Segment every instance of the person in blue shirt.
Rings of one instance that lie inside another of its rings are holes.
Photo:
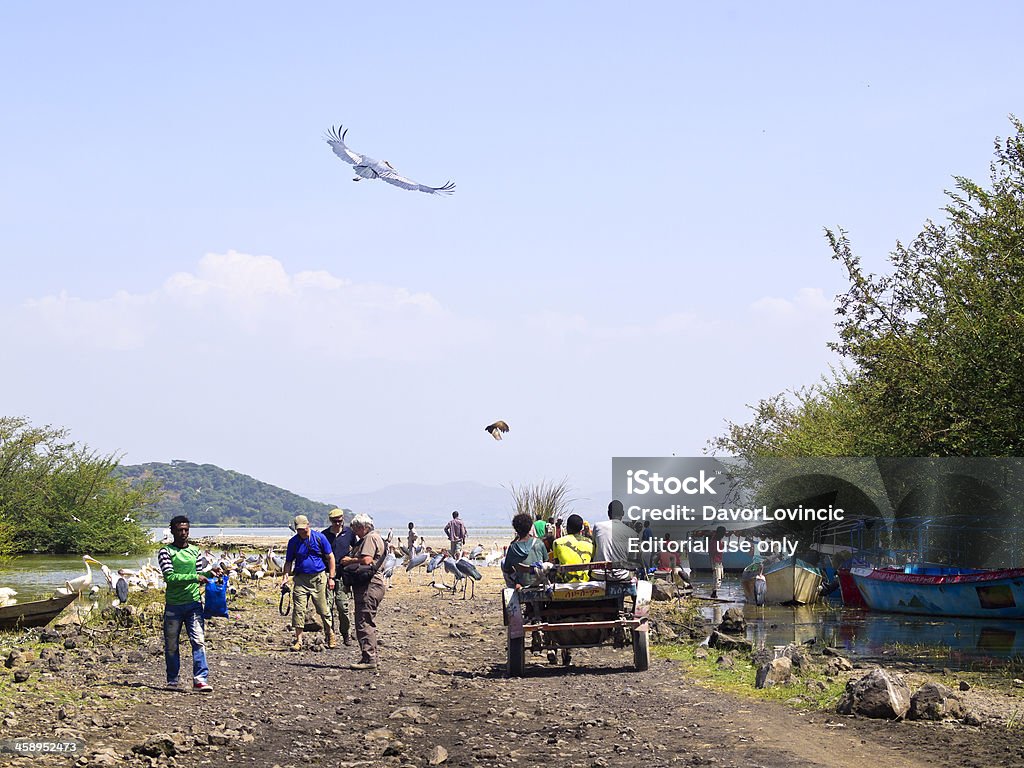
[[[329,514],[330,526],[322,532],[332,546],[336,568],[340,570],[341,558],[348,556],[355,541],[355,536],[351,528],[344,525],[344,510],[335,507]],[[327,597],[329,606],[333,605],[333,614],[337,621],[343,644],[347,646],[351,645],[351,622],[348,608],[350,588],[344,586],[340,578],[340,574],[337,569],[334,573],[334,589],[328,591]],[[330,641],[328,647],[336,647],[336,641]]]
[[[335,561],[331,544],[320,531],[312,531],[307,517],[299,514],[294,520],[295,535],[288,541],[282,586],[286,585],[290,574],[294,572],[292,591],[293,610],[291,623],[295,633],[295,640],[290,649],[297,652],[303,648],[302,640],[308,600],[312,599],[323,624],[326,642],[329,648],[336,645],[326,594],[328,590],[334,590]]]

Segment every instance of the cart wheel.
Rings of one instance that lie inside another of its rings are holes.
[[[570,649],[561,649],[561,662],[562,666],[569,666],[571,663],[571,653]]]
[[[635,669],[640,672],[648,670],[649,666],[649,633],[645,631],[637,631],[635,630],[631,632],[632,640]]]
[[[507,643],[507,673],[508,677],[523,677],[525,670],[525,637],[515,638],[509,637]]]

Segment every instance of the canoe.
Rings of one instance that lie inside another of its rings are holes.
[[[1024,619],[1024,568],[993,570],[963,569],[947,566],[909,565],[902,568],[886,568],[854,567],[850,572],[868,607],[875,611],[955,617],[971,617],[1013,619]]]
[[[19,629],[25,627],[35,627],[47,625],[78,597],[78,593],[73,593],[69,595],[56,596],[46,600],[20,603],[0,608],[0,630]]]
[[[773,563],[763,565],[763,572],[766,583],[766,602],[770,604],[787,604],[810,605],[817,601],[823,577],[820,570],[796,557],[789,557]],[[757,575],[762,567],[762,563],[753,563],[744,570],[741,580],[747,602],[756,604],[755,585]]]

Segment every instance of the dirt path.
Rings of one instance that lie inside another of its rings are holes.
[[[399,574],[377,617],[382,636],[381,667],[377,672],[353,671],[342,666],[358,659],[355,648],[321,649],[318,640],[301,653],[288,652],[286,620],[278,616],[275,586],[266,582],[255,598],[239,601],[231,621],[211,622],[208,633],[213,695],[164,691],[159,636],[129,641],[82,643],[77,649],[53,651],[57,672],[44,666],[18,690],[6,676],[0,692],[15,724],[4,727],[4,737],[59,734],[83,738],[89,758],[78,765],[288,766],[423,766],[443,748],[448,766],[529,766],[554,763],[570,766],[827,766],[831,767],[1024,765],[1020,733],[994,721],[979,728],[921,723],[889,723],[798,711],[783,705],[714,693],[687,680],[677,663],[655,656],[648,673],[633,672],[629,650],[597,649],[575,652],[573,668],[554,667],[528,654],[527,677],[515,681],[504,678],[504,640],[496,569],[487,569],[473,601],[434,596],[422,572],[411,582]],[[148,758],[131,751],[157,734],[168,734],[176,745],[174,757]],[[12,758],[12,765],[72,764],[64,758]]]

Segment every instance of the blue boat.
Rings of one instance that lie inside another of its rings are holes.
[[[1010,619],[1024,619],[1024,568],[993,570],[971,569],[929,564],[913,564],[896,568],[854,567],[849,571],[870,610],[924,615]]]

